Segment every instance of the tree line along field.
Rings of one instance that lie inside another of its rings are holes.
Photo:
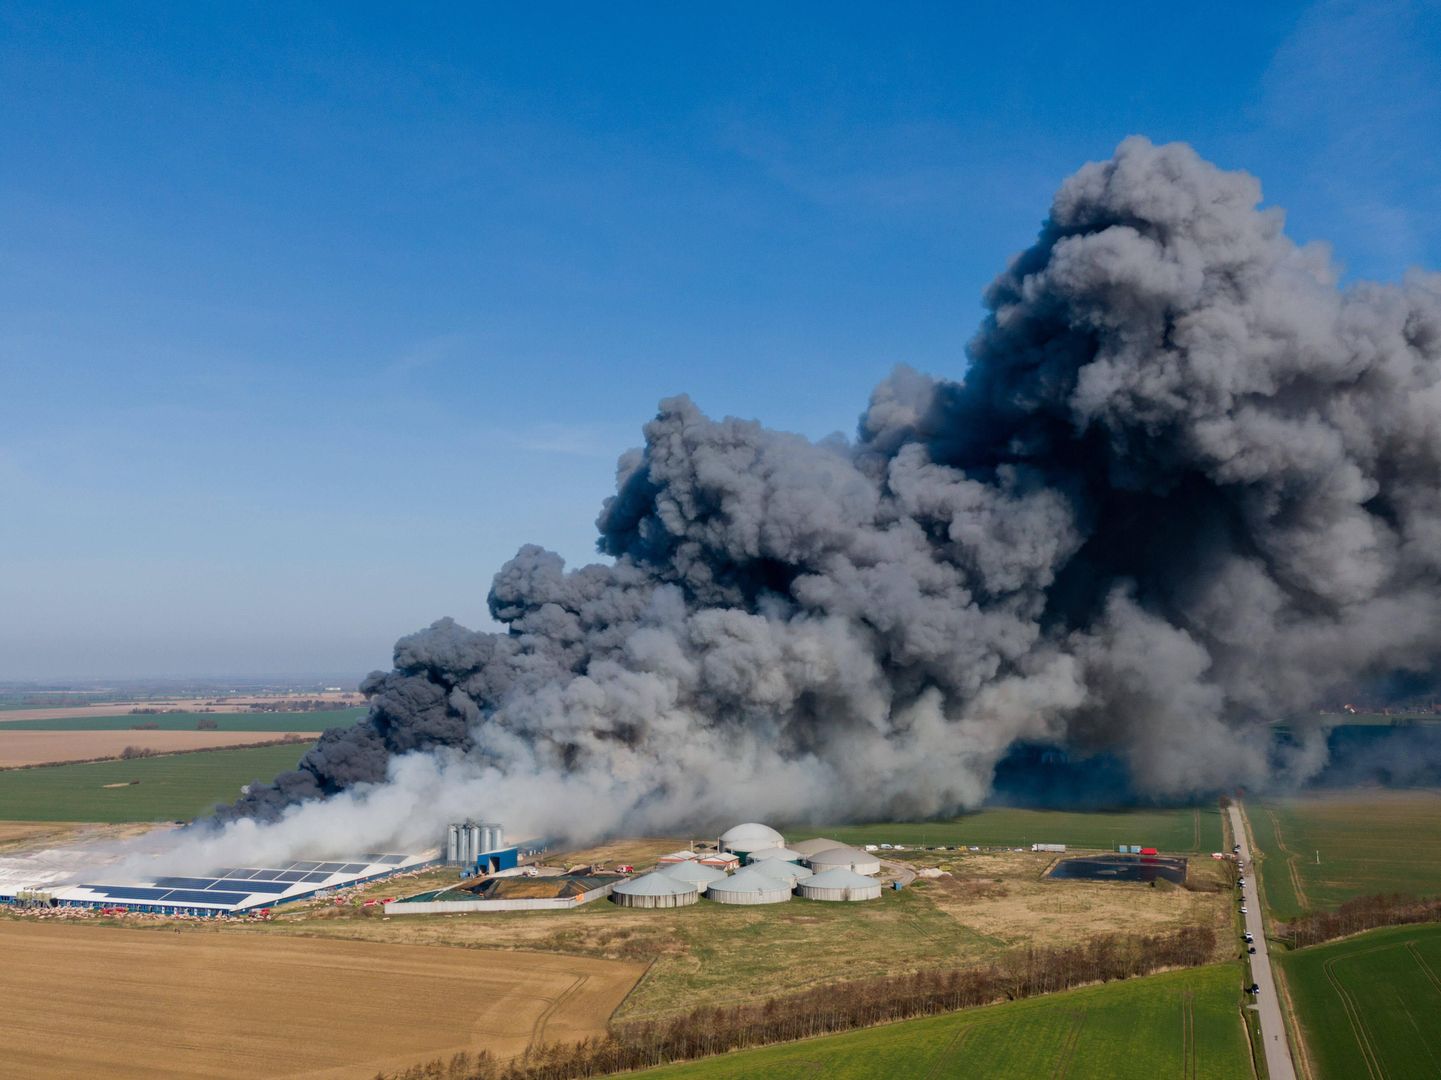
[[[1003,808],[988,808],[945,821],[795,827],[781,830],[794,842],[821,835],[847,844],[884,843],[924,846],[1028,846],[1032,843],[1063,843],[1076,848],[1113,849],[1120,844],[1135,844],[1175,852],[1210,852],[1222,849],[1221,813],[1216,806],[1201,807],[1128,809],[1096,811],[1068,811]]]
[[[244,784],[269,778],[294,767],[307,748],[302,742],[246,749],[205,751],[138,759],[62,765],[0,771],[0,821],[73,821],[109,823],[187,820],[208,812],[214,805],[235,799]]]
[[[1158,1076],[1178,1076],[1192,1080],[1235,1080],[1253,1075],[1249,1040],[1242,1019],[1242,972],[1234,963],[1180,971],[738,1053],[639,1073],[654,1080],[769,1080],[821,1076],[843,1080],[867,1080],[876,1076],[1021,1080],[1039,1077],[1064,1077],[1068,1080],[1150,1080]]]
[[[1441,964],[1441,924],[1385,928],[1278,956],[1297,1017],[1312,1075],[1320,1080],[1351,1077],[1372,1080],[1437,1077],[1441,1071]]]
[[[224,732],[268,732],[317,731],[353,724],[366,714],[365,708],[299,712],[217,713],[188,712],[149,714],[125,714],[17,720],[6,720],[0,713],[0,733],[11,731],[109,731],[134,729],[141,725],[153,725],[161,731],[196,730],[200,722],[215,724],[214,730]]]
[[[1307,910],[1331,909],[1350,898],[1381,893],[1401,893],[1421,896],[1441,893],[1441,793],[1433,790],[1384,791],[1370,790],[1329,793],[1247,805],[1249,825],[1263,854],[1261,882],[1269,912],[1283,922]]]

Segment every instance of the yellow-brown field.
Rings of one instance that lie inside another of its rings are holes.
[[[602,1032],[609,1017],[641,975],[645,965],[582,957],[185,930],[181,932],[0,920],[0,996],[4,1001],[0,1071],[9,1076],[88,1076],[164,1078],[362,1077],[460,1051],[489,1050],[502,1058],[517,1054],[533,1041],[573,1041]]]
[[[54,731],[7,730],[0,726],[0,768],[120,757],[126,747],[132,746],[158,753],[167,753],[283,741],[290,734],[297,734],[306,741],[317,739],[320,733],[311,731],[288,732],[152,730]],[[305,723],[301,715],[297,715],[297,726]]]

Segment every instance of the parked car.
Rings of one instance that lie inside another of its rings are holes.
[[[1245,916],[1248,912],[1247,907],[1243,904],[1240,908],[1240,913]]]
[[[1259,994],[1259,985],[1253,982],[1249,988],[1248,987],[1248,992],[1254,995]]]
[[[1252,946],[1248,946],[1248,954],[1255,954],[1257,951],[1254,945],[1250,945]]]

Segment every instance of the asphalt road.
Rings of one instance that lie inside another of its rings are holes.
[[[1256,890],[1252,855],[1239,806],[1232,805],[1229,810],[1233,836],[1240,847],[1240,855],[1245,867],[1242,873],[1247,882],[1242,894],[1248,911],[1244,917],[1246,930],[1252,934],[1257,952],[1250,957],[1253,981],[1261,988],[1255,997],[1268,1073],[1271,1080],[1295,1080],[1296,1076],[1272,969],[1263,925],[1261,900]]]

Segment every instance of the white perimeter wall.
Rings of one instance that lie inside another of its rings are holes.
[[[397,902],[384,905],[384,910],[387,915],[459,913],[482,914],[497,912],[539,910],[556,910],[569,909],[609,895],[614,886],[609,884],[571,898],[417,902],[413,903]]]

